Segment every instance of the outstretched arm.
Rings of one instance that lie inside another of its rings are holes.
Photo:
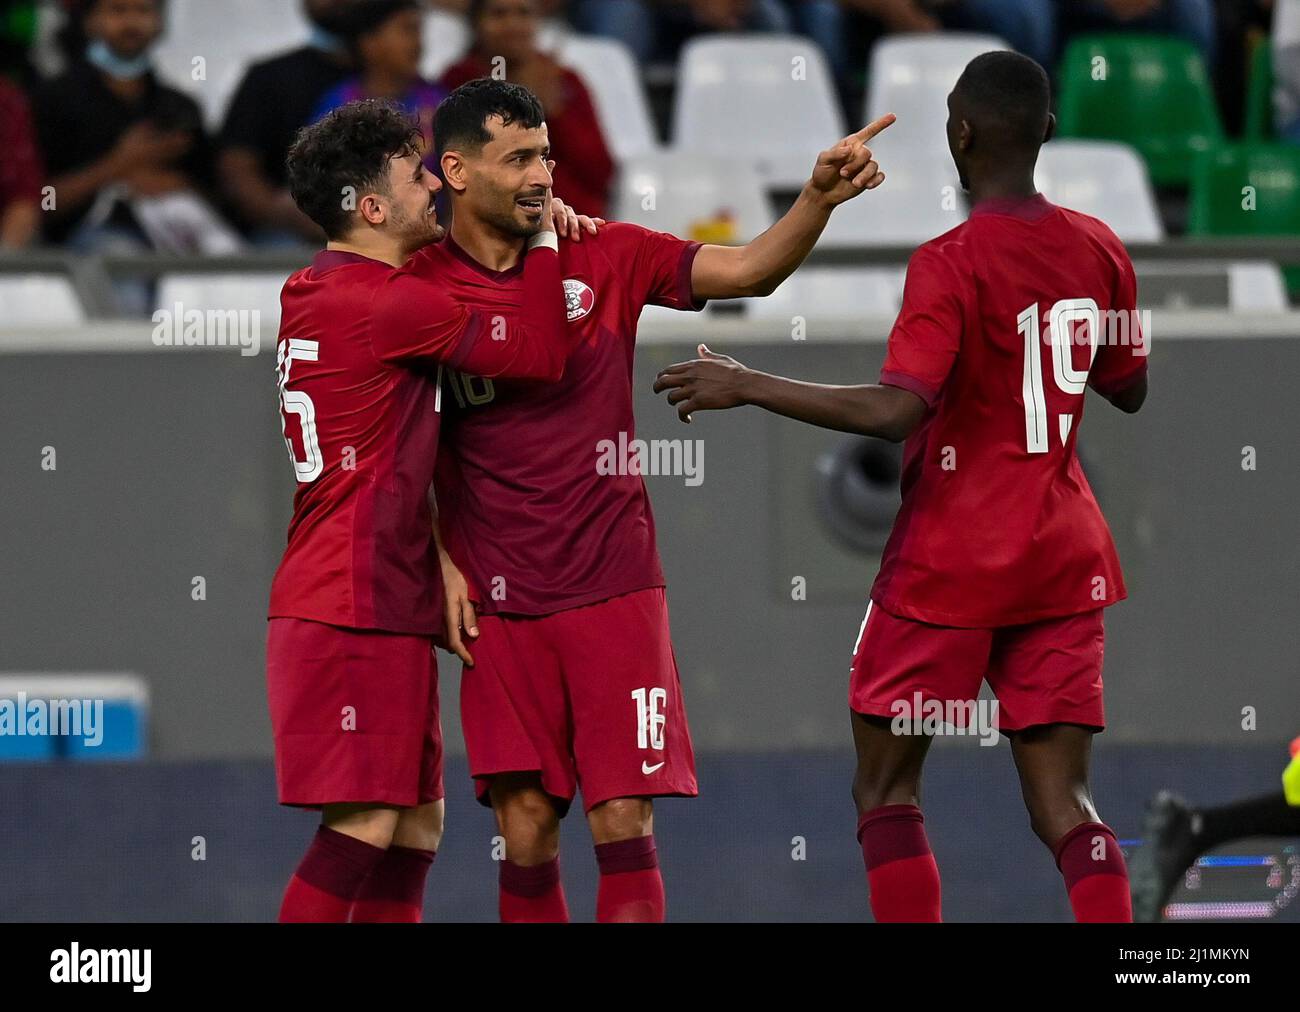
[[[699,249],[692,266],[692,291],[697,300],[770,295],[808,256],[824,229],[835,206],[880,185],[885,178],[866,143],[894,122],[895,116],[889,113],[820,154],[811,176],[793,206],[776,224],[745,246],[705,245]]]
[[[710,352],[704,344],[699,346],[700,359],[671,366],[659,373],[654,386],[655,392],[669,391],[668,402],[677,406],[679,417],[689,423],[694,412],[751,405],[819,427],[877,437],[897,442],[912,434],[924,415],[927,406],[920,396],[900,388],[883,385],[838,386],[809,383],[750,370],[734,359]]]

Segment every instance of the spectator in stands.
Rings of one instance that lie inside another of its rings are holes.
[[[545,110],[552,156],[556,163],[553,191],[581,213],[595,217],[604,217],[615,168],[590,95],[580,76],[538,48],[539,14],[536,0],[470,0],[470,16],[474,39],[470,54],[443,73],[442,83],[449,91],[474,78],[504,74],[505,79],[523,85],[538,96]]]
[[[1195,42],[1212,66],[1217,42],[1214,0],[790,0],[797,30],[816,40],[825,50],[837,76],[843,79],[863,73],[866,62],[862,55],[877,35],[898,32],[930,32],[945,29],[986,32],[996,35],[1049,69],[1054,65],[1061,45],[1061,35],[1086,30],[1126,28],[1180,34]]]
[[[198,194],[204,189],[211,160],[199,108],[192,99],[158,82],[151,69],[150,50],[162,32],[161,0],[89,0],[82,27],[88,42],[83,56],[62,75],[38,88],[32,98],[37,132],[54,190],[54,205],[45,217],[47,237],[86,252],[196,246],[225,228]]]
[[[313,121],[350,102],[366,99],[382,99],[396,104],[417,122],[425,139],[429,168],[436,170],[432,147],[434,117],[438,106],[447,93],[443,86],[426,80],[420,74],[422,51],[422,13],[418,0],[362,0],[350,8],[344,20],[344,31],[358,71],[325,94],[315,112]]]
[[[1124,28],[1181,35],[1195,44],[1201,51],[1209,68],[1213,70],[1216,64],[1218,33],[1214,0],[1057,0],[1062,20],[1061,28],[1066,36],[1078,31],[1109,30]]]
[[[324,95],[353,73],[352,55],[341,31],[344,17],[357,0],[304,0],[303,8],[314,29],[307,45],[252,66],[243,78],[229,109],[220,140],[218,171],[222,186],[258,245],[275,245],[324,241],[317,225],[298,210],[288,191],[285,160],[298,129],[310,123]]]
[[[909,32],[934,32],[946,29],[983,32],[996,35],[1045,66],[1051,66],[1056,46],[1054,0],[790,0],[798,31],[816,40],[825,51],[835,74],[843,82],[864,77],[871,41],[883,34]]]
[[[0,249],[18,249],[28,246],[35,240],[40,228],[40,204],[44,173],[38,151],[28,102],[22,91],[0,77],[0,158]]]
[[[683,43],[694,34],[710,32],[745,31],[790,32],[793,26],[788,11],[780,0],[577,0],[572,9],[573,22],[582,31],[617,39],[629,47],[638,61],[643,64],[656,60],[674,61]]]

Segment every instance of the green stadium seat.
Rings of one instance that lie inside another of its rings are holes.
[[[1246,142],[1225,145],[1199,155],[1194,164],[1190,198],[1188,234],[1196,236],[1300,236],[1300,147],[1278,143]],[[1300,264],[1283,269],[1292,295],[1300,294]],[[1253,210],[1247,207],[1246,186],[1254,187]]]
[[[1244,135],[1247,140],[1262,141],[1271,140],[1275,138],[1273,96],[1272,46],[1269,39],[1265,38],[1255,44],[1251,57],[1244,120]]]
[[[1194,162],[1188,228],[1189,234],[1203,236],[1300,235],[1300,147],[1272,143],[1246,142],[1224,145],[1200,154]],[[1244,207],[1247,195],[1243,191],[1246,186],[1254,187],[1254,210]]]
[[[1224,132],[1200,52],[1188,41],[1171,37],[1137,34],[1078,35],[1068,45],[1060,68],[1058,122],[1060,136],[1114,140],[1131,144],[1143,155],[1156,186],[1185,186],[1189,181],[1194,156],[1223,142]]]

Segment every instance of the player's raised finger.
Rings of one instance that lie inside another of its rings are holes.
[[[897,118],[893,113],[888,113],[864,127],[852,136],[863,142],[868,141],[882,132],[895,122]]]

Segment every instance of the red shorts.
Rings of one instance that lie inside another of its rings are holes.
[[[563,814],[580,787],[586,811],[612,798],[698,795],[694,758],[670,636],[665,591],[654,587],[546,616],[480,616],[480,636],[472,648],[475,666],[462,673],[461,714],[471,774],[475,777],[479,800],[486,804],[490,778],[497,773],[539,770],[544,789],[556,799]]]
[[[431,637],[349,629],[295,618],[274,618],[269,621],[267,652],[268,695],[274,738],[278,793],[281,804],[317,808],[327,804],[355,802],[411,807],[443,798],[442,751],[436,664]]]
[[[916,699],[958,703],[975,700],[985,678],[997,699],[997,728],[1010,732],[1045,723],[1072,723],[1100,729],[1104,727],[1102,670],[1104,635],[1102,609],[1018,626],[974,629],[937,626],[897,617],[870,601],[854,652],[849,697],[851,710],[863,714],[890,717],[899,715],[895,700],[913,707]]]

